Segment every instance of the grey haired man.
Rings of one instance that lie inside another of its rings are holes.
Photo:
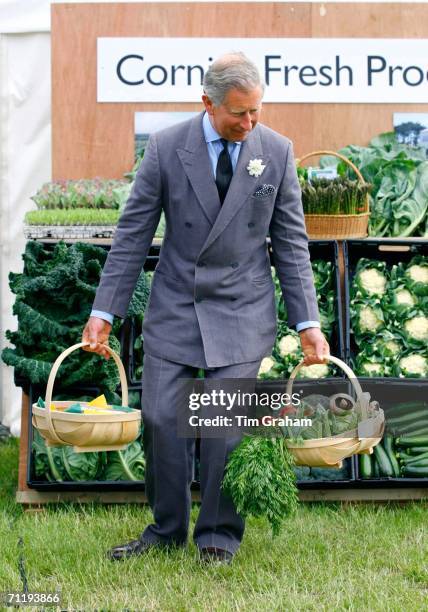
[[[113,315],[124,318],[134,287],[148,253],[162,210],[166,219],[166,229],[144,322],[144,363],[142,401],[146,463],[146,493],[155,518],[138,539],[114,548],[108,553],[113,560],[141,554],[153,546],[185,546],[188,534],[194,440],[177,437],[175,401],[179,379],[194,378],[202,367],[207,379],[256,378],[262,358],[270,355],[276,336],[276,311],[266,235],[270,235],[275,265],[287,307],[288,324],[299,332],[306,365],[323,362],[330,351],[320,327],[300,194],[291,141],[259,123],[264,87],[256,66],[242,53],[231,53],[218,58],[205,74],[202,99],[205,109],[199,116],[151,136],[107,259],[91,313],[82,338],[92,350],[107,357],[101,345],[108,341]],[[223,494],[221,484],[227,456],[239,440],[201,439],[201,504],[193,535],[203,561],[230,562],[244,535],[244,522],[230,499]]]

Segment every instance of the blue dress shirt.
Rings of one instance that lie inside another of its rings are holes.
[[[206,112],[203,117],[202,124],[206,143],[214,177],[216,176],[216,168],[219,155],[223,149],[223,145],[220,141],[221,137],[216,131],[210,121],[209,116]],[[241,148],[242,142],[238,141],[239,142],[229,142],[228,145],[229,154],[231,159],[233,171],[235,171],[239,155]],[[92,316],[100,318],[112,324],[113,322],[113,315],[100,310],[92,310],[91,315]],[[319,321],[307,321],[296,324],[296,329],[298,332],[310,327],[320,327]]]

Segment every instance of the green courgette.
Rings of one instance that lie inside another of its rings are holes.
[[[425,458],[418,460],[410,462],[405,462],[407,463],[403,464],[403,467],[407,468],[418,467],[428,467],[428,458],[425,457]]]
[[[387,431],[396,438],[399,437],[428,437],[428,427],[424,427],[410,428],[401,425],[397,427],[388,427]]]
[[[427,411],[425,407],[423,410],[419,410],[416,412],[408,413],[395,417],[391,417],[387,416],[386,421],[388,425],[394,425],[404,423],[415,420],[420,419],[425,421],[427,416]]]
[[[388,456],[381,444],[377,444],[374,448],[375,457],[379,465],[380,476],[393,477],[394,475],[394,471]]]
[[[408,458],[407,463],[412,463],[418,461],[418,462],[422,460],[428,459],[428,452],[426,453],[422,453],[418,455],[409,455],[409,460]]]
[[[419,477],[423,478],[428,477],[428,463],[425,467],[419,466],[421,467],[407,467],[407,466],[402,468],[402,475],[406,477],[406,476],[411,477]]]
[[[415,447],[423,446],[428,445],[428,436],[404,436],[396,439],[396,446]]]
[[[427,438],[428,440],[428,428],[413,430],[411,432],[405,431],[407,432],[399,431],[398,431],[395,437],[414,438],[412,437]]]
[[[372,478],[373,474],[373,468],[372,463],[371,456],[367,454],[361,454],[359,457],[359,465],[361,478],[365,479],[370,478]]]
[[[374,478],[379,478],[380,474],[379,465],[374,454],[371,457],[371,458],[373,473]]]
[[[416,401],[411,401],[403,403],[397,404],[392,406],[388,406],[385,410],[385,415],[387,419],[393,418],[397,417],[398,418],[404,414],[408,414],[425,410],[428,410],[428,405],[426,402]]]
[[[428,421],[424,419],[425,420],[417,420],[413,422],[404,422],[400,424],[393,424],[393,428],[396,430],[401,430],[403,433],[403,435],[413,435],[411,432],[418,430],[423,431],[428,431]]]
[[[385,435],[383,439],[383,443],[384,449],[387,455],[391,465],[393,472],[394,477],[400,477],[400,468],[394,453],[393,446],[393,438],[389,435]]]
[[[397,458],[402,462],[406,464],[410,461],[410,463],[413,459],[414,461],[415,455],[411,455],[403,451],[401,451],[397,453]]]
[[[416,455],[428,452],[428,446],[422,446],[420,447],[409,447],[406,449],[408,453],[409,453],[412,455]]]

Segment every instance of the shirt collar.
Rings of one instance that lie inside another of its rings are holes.
[[[202,121],[204,136],[207,143],[208,143],[220,140],[221,136],[217,132],[212,125],[209,119],[209,116],[207,112],[205,112],[203,118],[203,123]],[[240,140],[233,144],[240,146],[242,144]]]

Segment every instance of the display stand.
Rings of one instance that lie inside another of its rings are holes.
[[[85,503],[93,503],[114,504],[121,503],[146,504],[147,500],[145,493],[141,491],[38,491],[27,486],[28,440],[29,430],[28,426],[30,405],[28,395],[23,392],[22,401],[20,451],[19,461],[18,486],[16,497],[16,501],[24,506],[25,510],[33,510],[50,503],[72,502],[80,504]],[[413,487],[405,488],[361,488],[361,482],[355,486],[344,489],[316,489],[299,491],[299,499],[303,502],[375,502],[428,500],[428,488]],[[192,491],[192,500],[196,502],[200,501],[200,495],[198,491]]]

